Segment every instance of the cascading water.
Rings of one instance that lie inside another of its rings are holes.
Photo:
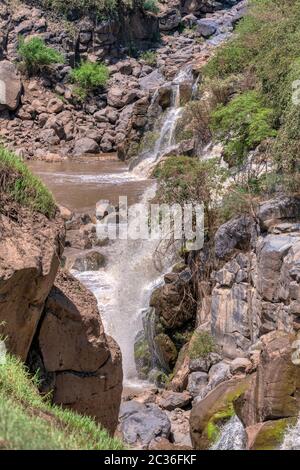
[[[90,272],[76,273],[77,277],[96,295],[104,324],[106,332],[117,341],[122,351],[124,380],[128,384],[136,381],[137,377],[134,355],[134,345],[137,334],[143,327],[142,314],[149,306],[150,297],[152,292],[162,281],[163,274],[167,272],[175,261],[175,253],[160,258],[161,264],[158,270],[154,262],[158,241],[145,239],[131,240],[123,240],[117,239],[101,250],[107,260],[107,267],[97,272]],[[174,133],[177,122],[182,112],[180,105],[180,83],[188,80],[193,85],[191,69],[185,69],[179,73],[171,84],[172,90],[172,104],[169,110],[165,113],[159,136],[153,147],[135,167],[133,173],[138,178],[144,178],[167,150],[171,148],[174,143]],[[144,193],[141,203],[147,203],[155,196],[156,184],[154,183]]]
[[[176,124],[182,115],[183,109],[181,105],[180,87],[183,82],[189,83],[193,93],[194,81],[191,67],[188,66],[181,70],[170,84],[172,96],[170,108],[165,112],[165,116],[163,118],[163,122],[157,124],[160,128],[159,135],[153,147],[141,155],[132,168],[132,172],[141,177],[150,176],[151,171],[163,155],[169,152],[175,145],[175,136]],[[153,94],[153,102],[157,99],[157,94]]]
[[[247,435],[245,429],[243,425],[237,416],[233,416],[223,427],[221,430],[221,434],[219,438],[216,443],[212,446],[210,450],[242,450],[246,448],[247,439]]]
[[[300,416],[295,426],[292,426],[288,428],[286,433],[282,444],[280,450],[300,450]]]

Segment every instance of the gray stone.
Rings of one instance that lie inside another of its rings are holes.
[[[194,397],[199,396],[203,397],[205,395],[205,391],[208,383],[208,374],[204,372],[191,372],[193,373],[189,374],[188,381],[188,385],[187,389],[190,394]]]
[[[85,137],[75,141],[73,154],[77,156],[80,156],[85,154],[90,153],[94,154],[99,152],[99,147],[97,143],[97,142],[92,139]]]
[[[0,62],[0,109],[6,108],[13,111],[18,107],[20,101],[20,97],[22,92],[22,85],[20,77],[14,64],[5,60]]]
[[[197,31],[205,38],[207,38],[213,35],[217,30],[217,25],[214,21],[207,19],[201,19],[197,21]]]
[[[254,227],[254,222],[252,218],[248,216],[244,215],[231,220],[220,226],[216,233],[215,238],[215,253],[217,257],[223,259],[233,254],[235,250],[244,250],[248,248],[250,244],[251,239],[251,235]]]
[[[140,445],[147,448],[147,447],[154,438],[159,437],[163,437],[168,438],[171,430],[171,424],[167,414],[156,405],[152,404],[146,404],[146,405],[132,401],[126,402],[121,405],[119,418],[120,420],[120,430],[125,442],[132,445]]]
[[[210,389],[211,390],[221,383],[222,382],[231,378],[230,365],[224,362],[219,362],[211,367],[211,368],[208,375],[209,375],[209,381],[208,385]]]

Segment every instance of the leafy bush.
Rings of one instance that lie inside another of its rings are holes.
[[[159,185],[156,197],[159,203],[175,204],[196,203],[202,202],[204,206],[206,227],[208,231],[213,231],[217,209],[215,203],[215,198],[221,196],[223,189],[223,183],[226,176],[226,172],[220,168],[219,163],[214,159],[201,161],[196,158],[182,156],[174,157],[169,157],[158,165],[154,171],[154,175],[158,178]]]
[[[109,78],[109,72],[108,68],[105,64],[101,63],[94,63],[88,61],[82,62],[80,66],[75,69],[71,71],[71,79],[78,87],[78,91],[80,95],[84,98],[88,93],[100,87],[104,87],[107,83]]]
[[[157,0],[143,0],[142,6],[145,11],[149,11],[153,13],[158,13],[159,11],[158,3]]]
[[[52,195],[50,192],[38,178],[33,175],[25,164],[14,154],[1,146],[0,149],[0,194],[8,194],[17,202],[28,207],[34,211],[40,212],[49,217],[51,217],[55,214],[56,206]]]
[[[60,63],[64,63],[65,60],[63,55],[52,48],[46,45],[44,41],[38,37],[34,37],[26,41],[22,38],[20,38],[18,49],[18,53],[26,69],[30,75],[36,73],[40,71],[44,68],[54,64]]]
[[[195,359],[204,358],[211,353],[216,351],[216,346],[214,340],[212,336],[209,332],[203,331],[196,331],[193,336],[190,342],[189,349],[189,355],[191,359]]]
[[[146,64],[153,67],[156,66],[157,62],[157,55],[155,51],[146,51],[142,53],[139,58],[144,61],[145,61]]]
[[[230,164],[236,164],[242,161],[249,151],[253,149],[266,138],[276,136],[276,132],[273,127],[274,123],[274,113],[271,108],[265,107],[261,95],[255,91],[249,91],[234,98],[226,105],[219,106],[212,114],[212,122],[211,126],[216,137],[220,139],[225,145],[224,149],[227,160]]]

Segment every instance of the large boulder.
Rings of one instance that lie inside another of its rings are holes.
[[[86,137],[79,139],[75,141],[73,154],[76,156],[80,156],[86,154],[95,154],[99,152],[99,147],[96,141],[90,138]]]
[[[64,406],[76,411],[93,417],[113,434],[117,424],[122,390],[122,369],[120,349],[113,340],[105,335],[95,297],[72,276],[66,272],[61,271],[56,279],[55,284],[46,302],[43,319],[37,339],[38,347],[45,370],[45,375],[52,374],[54,383],[53,402]]]
[[[167,9],[166,11],[159,14],[159,29],[162,31],[171,31],[177,28],[179,25],[181,21],[181,14],[178,8],[172,8],[171,9]]]
[[[152,404],[142,404],[135,401],[130,401],[122,404],[120,411],[120,430],[125,441],[129,444],[144,447],[142,448],[147,448],[152,440],[158,437],[167,438],[169,437],[171,429],[171,424],[167,414],[156,405]]]
[[[44,304],[53,284],[59,266],[64,240],[64,227],[62,219],[57,217],[50,219],[39,213],[34,213],[23,207],[6,202],[2,192],[0,198],[2,207],[0,218],[1,235],[0,240],[0,333],[7,338],[6,342],[8,351],[25,361],[43,311]]]
[[[215,238],[215,253],[218,258],[223,259],[229,257],[237,251],[246,249],[250,246],[251,236],[255,227],[253,219],[250,216],[243,215],[231,220],[220,226],[216,233]]]
[[[257,212],[257,216],[263,230],[269,230],[273,226],[284,222],[288,222],[295,219],[300,219],[300,197],[279,197],[281,198],[272,199],[260,204]]]
[[[190,430],[193,447],[198,450],[208,449],[218,438],[220,433],[220,427],[234,415],[234,401],[247,390],[249,383],[249,378],[233,379],[220,384],[203,399],[195,402],[190,415]]]
[[[293,336],[281,331],[274,331],[261,337],[261,359],[258,366],[256,374],[252,375],[250,385],[245,393],[241,395],[234,405],[237,413],[244,425],[248,427],[263,421],[294,417],[298,416],[300,404],[299,394],[300,380],[300,368],[292,362],[291,357]]]
[[[20,77],[14,64],[6,60],[0,62],[0,109],[7,109],[12,111],[16,110],[19,105],[21,93],[22,93],[22,85]]]
[[[198,33],[205,38],[207,38],[213,35],[217,30],[217,25],[214,21],[207,19],[202,19],[197,21],[197,28],[196,28]]]

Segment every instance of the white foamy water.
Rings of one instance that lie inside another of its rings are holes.
[[[158,269],[155,262],[155,254],[158,244],[158,240],[121,240],[117,239],[108,246],[100,250],[107,258],[107,266],[96,272],[90,272],[76,273],[76,277],[82,281],[96,296],[106,332],[116,340],[122,350],[124,380],[127,385],[136,381],[137,377],[134,356],[134,346],[136,335],[142,328],[142,311],[149,306],[150,297],[153,290],[161,281],[163,273],[168,271],[173,262],[172,257],[164,256]],[[144,193],[143,202],[151,199],[155,194],[155,183]]]
[[[235,415],[222,427],[220,436],[216,443],[212,446],[210,450],[242,450],[246,448],[247,439],[247,435],[242,423],[236,415]]]
[[[283,442],[281,446],[281,450],[300,450],[300,416],[295,426],[291,426],[287,429]]]

